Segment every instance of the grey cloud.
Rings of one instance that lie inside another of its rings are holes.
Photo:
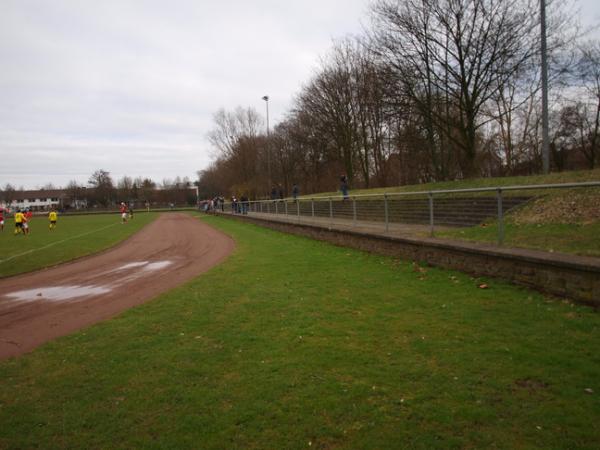
[[[0,18],[0,135],[0,184],[10,183],[32,187],[50,182],[61,186],[74,178],[84,183],[95,169],[104,168],[116,176],[150,176],[158,181],[179,175],[192,177],[209,163],[210,148],[205,138],[212,125],[212,114],[220,108],[233,109],[238,105],[255,107],[262,115],[265,106],[260,97],[268,93],[271,119],[275,124],[289,108],[293,97],[331,46],[332,39],[359,32],[369,0],[305,0],[299,3],[268,0],[247,1],[165,0],[3,0]]]

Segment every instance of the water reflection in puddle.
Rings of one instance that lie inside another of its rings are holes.
[[[56,286],[25,290],[13,292],[5,295],[17,301],[23,302],[27,302],[39,300],[60,301],[69,300],[80,297],[95,296],[107,293],[111,291],[111,288],[102,286],[84,286],[75,285],[71,286]]]
[[[120,266],[105,273],[124,272],[122,277],[116,280],[112,280],[110,286],[96,285],[78,285],[50,286],[13,292],[3,295],[15,301],[21,302],[42,301],[64,301],[84,297],[91,297],[101,295],[109,292],[118,287],[125,285],[129,282],[149,275],[154,272],[165,268],[174,262],[167,260],[153,262],[143,261],[132,262]]]
[[[145,271],[153,271],[162,269],[172,264],[171,260],[169,261],[164,260],[166,261],[158,261],[150,263],[143,267],[144,272]]]
[[[140,261],[138,262],[133,262],[125,264],[113,270],[111,270],[111,272],[115,271],[119,271],[126,270],[139,267],[144,266],[148,264],[148,261]]]

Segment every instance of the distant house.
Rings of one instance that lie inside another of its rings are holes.
[[[72,199],[66,190],[58,189],[54,190],[29,190],[15,191],[11,192],[11,202],[0,201],[0,207],[7,209],[28,209],[33,211],[48,210],[52,208],[63,209],[73,208],[78,209],[87,207],[87,201],[83,199]]]

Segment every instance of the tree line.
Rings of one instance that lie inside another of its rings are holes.
[[[214,114],[214,126],[208,137],[216,153],[210,167],[199,172],[199,187],[202,197],[230,194],[265,197],[276,187],[288,196],[294,183],[305,193],[337,190],[341,173],[346,175],[351,187],[379,187],[466,178],[540,173],[542,166],[540,17],[539,0],[379,0],[370,5],[368,26],[361,35],[347,37],[335,42],[312,78],[302,86],[285,118],[267,136],[262,116],[253,108],[239,107],[233,111],[220,110]],[[550,169],[596,168],[599,159],[600,103],[600,42],[587,40],[573,18],[571,2],[547,1],[548,47],[551,101],[550,120]]]
[[[60,189],[72,201],[82,201],[89,207],[100,207],[105,208],[123,202],[133,205],[143,206],[147,203],[151,205],[166,205],[170,204],[183,205],[196,205],[197,201],[195,189],[195,185],[186,177],[177,177],[172,180],[166,179],[158,183],[149,178],[141,177],[133,178],[125,175],[116,182],[107,170],[99,169],[91,175],[86,186],[72,179],[65,188]],[[8,204],[16,198],[15,194],[19,191],[24,191],[23,187],[18,189],[8,183],[0,189],[0,200]],[[60,190],[51,184],[47,184],[40,190],[53,191]]]

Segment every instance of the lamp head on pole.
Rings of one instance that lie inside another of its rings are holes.
[[[267,101],[269,100],[269,96],[267,95],[266,95],[262,97],[262,100]]]

